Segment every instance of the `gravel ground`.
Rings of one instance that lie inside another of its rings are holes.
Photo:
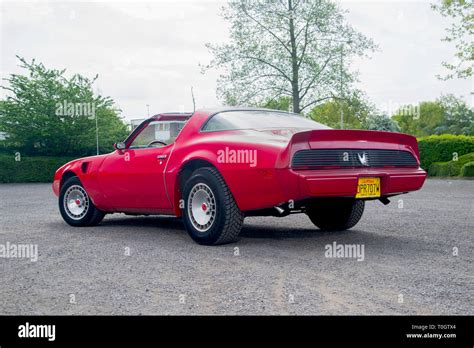
[[[178,314],[417,314],[474,314],[473,268],[474,196],[474,181],[460,180],[428,180],[421,191],[395,197],[387,207],[376,201],[368,202],[361,222],[351,231],[328,233],[317,231],[305,215],[294,215],[283,218],[247,218],[238,243],[216,247],[199,246],[188,237],[179,219],[164,217],[133,217],[117,214],[107,216],[99,227],[73,228],[63,222],[58,212],[56,199],[49,184],[0,184],[0,244],[13,243],[37,244],[39,256],[37,262],[18,258],[0,258],[0,314],[36,315],[95,314],[171,315]],[[325,246],[334,242],[341,244],[358,244],[364,247],[364,260],[325,257]]]

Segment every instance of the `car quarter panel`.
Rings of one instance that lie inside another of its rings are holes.
[[[179,170],[192,160],[203,160],[208,162],[218,169],[233,195],[239,208],[244,211],[270,205],[274,202],[283,200],[282,190],[278,188],[281,184],[276,174],[275,164],[281,149],[280,144],[264,143],[257,137],[249,137],[246,141],[242,141],[242,132],[238,131],[231,132],[216,132],[202,133],[198,136],[189,138],[185,144],[177,145],[172,154],[166,170],[166,185],[168,193],[173,192],[175,208],[179,203],[180,196],[178,180]],[[177,208],[175,214],[180,214]]]

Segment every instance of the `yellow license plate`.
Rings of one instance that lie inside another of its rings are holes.
[[[367,198],[380,197],[381,193],[380,180],[380,178],[376,177],[368,177],[364,178],[358,178],[357,192],[355,197],[358,198]]]

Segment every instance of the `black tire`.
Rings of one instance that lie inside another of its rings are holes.
[[[234,242],[237,240],[244,220],[244,215],[239,209],[230,191],[221,175],[215,168],[209,167],[204,167],[196,170],[184,184],[183,194],[184,204],[183,220],[187,231],[193,240],[202,245],[216,245]],[[194,215],[192,205],[197,203],[199,207],[199,201],[197,197],[200,192],[204,197],[207,193],[208,202],[201,204],[209,207],[198,213],[206,215],[202,219],[211,219],[205,224],[200,225]],[[199,226],[203,230],[198,230]]]
[[[65,222],[72,226],[91,226],[99,224],[105,216],[105,213],[96,208],[84,188],[78,177],[70,177],[62,186],[59,197],[59,210]],[[80,191],[84,195],[85,199],[81,202],[82,206],[78,204],[79,207],[84,207],[84,212],[78,215],[74,215],[65,201],[65,195],[72,190]]]
[[[306,213],[314,224],[320,229],[326,231],[340,231],[349,229],[353,227],[358,223],[362,216],[364,211],[365,203],[363,200],[358,200],[346,198],[329,198],[315,201],[308,205],[306,209]]]

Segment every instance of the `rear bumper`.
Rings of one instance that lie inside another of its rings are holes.
[[[381,181],[381,195],[386,196],[419,190],[422,186],[427,176],[426,172],[420,168],[416,169],[412,168],[356,168],[358,169],[330,170],[310,170],[292,171],[298,178],[298,185],[301,198],[320,197],[333,197],[337,196],[344,197],[355,197],[357,190],[357,185],[359,177],[379,177]]]

